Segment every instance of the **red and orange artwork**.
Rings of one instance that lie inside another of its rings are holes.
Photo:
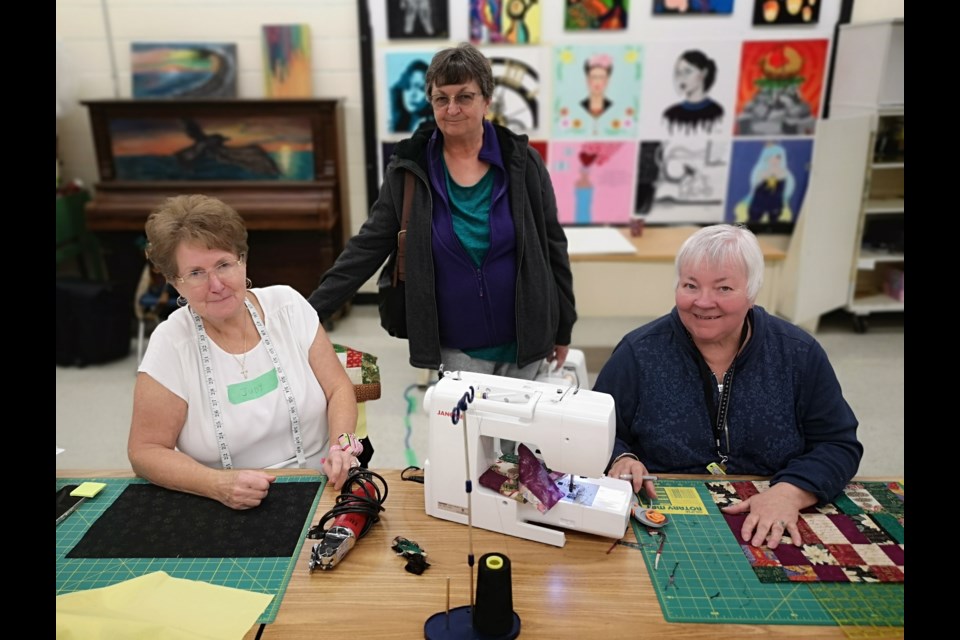
[[[747,42],[743,44],[737,93],[735,135],[766,135],[773,136],[796,135],[813,135],[820,110],[825,74],[828,41],[824,39],[809,40],[763,41]]]
[[[265,96],[273,98],[310,97],[312,92],[310,29],[308,24],[293,24],[291,25],[264,25],[262,29],[265,88]]]

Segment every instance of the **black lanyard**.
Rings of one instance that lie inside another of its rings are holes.
[[[705,399],[710,415],[714,416],[713,431],[713,436],[720,468],[725,472],[729,451],[729,435],[727,425],[727,417],[736,361],[749,333],[749,318],[745,317],[736,355],[724,375],[722,382],[722,389],[720,393],[719,406],[714,402],[714,392],[713,375],[703,356],[697,350],[697,358]],[[722,440],[726,440],[725,455]]]

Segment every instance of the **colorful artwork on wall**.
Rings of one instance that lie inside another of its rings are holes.
[[[504,5],[502,22],[504,42],[510,44],[520,44],[525,45],[536,44],[540,42],[541,28],[541,8],[538,0],[507,0]]]
[[[386,54],[386,80],[388,88],[386,108],[384,112],[387,119],[386,131],[393,133],[412,133],[421,123],[434,121],[433,110],[426,93],[425,75],[434,52],[430,51],[394,51]]]
[[[627,30],[630,7],[630,0],[566,0],[566,6],[564,16],[564,28],[569,31],[620,30]]]
[[[560,138],[636,138],[638,134],[638,119],[640,112],[640,91],[643,73],[643,48],[637,45],[616,45],[602,46],[573,45],[554,48],[553,136]],[[611,82],[612,74],[617,74],[617,81]]]
[[[500,43],[504,42],[502,11],[503,0],[470,0],[470,14],[469,21],[470,41],[475,45]]]
[[[732,130],[740,47],[734,42],[664,42],[647,45],[643,90],[644,102],[641,119],[641,139],[662,139],[675,136],[682,138],[701,136],[729,136]]]
[[[627,224],[631,216],[633,195],[632,186],[637,146],[635,142],[592,141],[588,142],[558,142],[549,144],[549,170],[557,198],[558,218],[562,224],[584,225],[591,224]]]
[[[518,47],[507,49],[503,47],[486,47],[481,50],[490,60],[494,78],[494,90],[487,116],[490,120],[507,127],[516,132],[531,135],[538,135],[541,124],[541,83],[539,70],[543,67],[539,47]]]
[[[312,96],[310,29],[306,24],[294,25],[263,25],[262,31],[265,84],[265,96],[273,98],[306,97]]]
[[[639,148],[634,211],[646,216],[647,222],[668,224],[687,223],[716,223],[724,220],[724,198],[727,188],[729,164],[729,139],[716,140],[708,138],[684,139],[671,138],[658,141],[641,141]]]
[[[425,38],[446,39],[449,31],[446,0],[385,0],[388,25],[388,38],[393,39]]]
[[[808,24],[816,24],[819,20],[820,6],[824,0],[754,0],[753,23],[756,26]]]
[[[229,43],[131,43],[132,94],[134,98],[237,98],[237,49],[235,44]]]
[[[538,0],[470,0],[469,17],[470,41],[474,44],[536,44],[540,42],[541,26],[541,8]]]
[[[314,175],[314,154],[312,125],[308,117],[283,116],[228,117],[112,118],[108,124],[116,180],[311,180]]]
[[[743,43],[737,95],[735,135],[785,136],[790,135],[813,135],[819,114],[825,78],[827,39],[811,40],[751,41]]]
[[[799,216],[808,185],[813,143],[813,139],[781,139],[775,140],[735,141],[733,146],[725,218],[726,222],[744,223],[756,232],[789,233]]]
[[[693,15],[718,14],[732,14],[733,8],[734,0],[654,0],[653,7],[653,15],[664,14]]]

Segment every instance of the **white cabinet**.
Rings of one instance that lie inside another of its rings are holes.
[[[904,310],[903,285],[904,263],[904,94],[903,86],[904,20],[897,20],[842,25],[839,30],[830,104],[830,118],[869,117],[871,134],[866,156],[863,193],[851,267],[851,274],[846,307],[853,315],[856,330],[866,330],[865,317],[873,313]]]
[[[829,117],[818,122],[808,191],[790,241],[777,296],[777,313],[814,332],[822,314],[844,307],[851,312],[856,331],[866,330],[866,316],[880,311],[903,311],[903,225],[904,205],[903,172],[903,19],[840,26],[836,47],[836,62],[832,79]]]

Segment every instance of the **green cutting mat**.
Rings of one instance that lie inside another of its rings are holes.
[[[82,538],[92,524],[130,484],[148,484],[145,480],[134,478],[58,478],[56,484],[57,490],[67,485],[91,481],[102,482],[107,485],[95,498],[86,500],[79,508],[56,527],[56,595],[60,595],[73,592],[104,587],[157,571],[163,571],[174,577],[201,581],[275,596],[257,622],[261,624],[273,623],[300,553],[326,483],[326,475],[279,475],[275,482],[320,482],[320,486],[302,530],[299,543],[291,557],[225,558],[148,558],[67,559],[66,555]],[[305,565],[301,570],[308,571]]]
[[[670,504],[666,491],[668,487],[694,487],[707,511],[706,515],[668,513],[667,537],[658,570],[654,569],[659,537],[650,535],[635,520],[631,521],[665,619],[670,622],[821,625],[861,626],[880,629],[892,626],[903,627],[903,584],[797,583],[761,583],[715,504],[702,480],[661,480],[657,482],[658,504]]]

